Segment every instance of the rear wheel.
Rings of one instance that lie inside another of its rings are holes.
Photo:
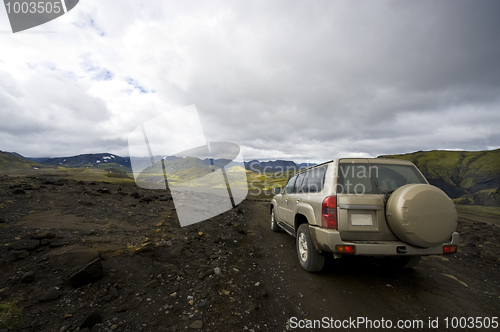
[[[320,271],[323,269],[325,261],[325,257],[319,252],[315,249],[309,230],[309,226],[306,222],[305,224],[300,225],[297,232],[296,245],[299,262],[304,269],[309,272],[315,272]]]
[[[275,208],[271,209],[271,230],[275,232],[278,232],[282,230],[280,226],[278,224],[276,220],[275,215],[274,209]]]

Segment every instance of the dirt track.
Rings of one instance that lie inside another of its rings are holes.
[[[283,287],[286,287],[290,302],[298,305],[304,316],[312,320],[320,320],[324,317],[340,320],[367,318],[373,320],[389,319],[395,324],[399,320],[423,321],[428,328],[429,317],[440,320],[439,330],[446,330],[444,318],[449,317],[490,317],[499,316],[500,308],[499,258],[492,252],[499,249],[499,227],[482,224],[475,225],[464,222],[459,222],[463,245],[461,252],[455,255],[443,257],[437,256],[424,257],[421,263],[416,268],[407,270],[387,269],[381,260],[356,257],[329,260],[326,269],[320,273],[313,274],[303,271],[297,260],[294,239],[286,233],[273,233],[268,228],[267,203],[257,202],[254,209],[261,245],[270,249],[272,253],[269,258],[276,261],[276,269],[282,271]],[[492,241],[487,245],[492,251],[485,250],[484,242]]]
[[[499,277],[500,227],[488,224],[460,221],[461,245],[459,254],[445,257],[426,257],[416,269],[404,270],[387,269],[379,260],[360,258],[330,260],[325,271],[315,274],[304,272],[297,262],[294,239],[285,233],[274,233],[269,228],[268,202],[250,197],[236,208],[209,220],[183,228],[179,227],[169,192],[151,191],[105,183],[78,182],[59,178],[16,177],[0,177],[0,272],[0,303],[15,303],[23,312],[23,320],[13,331],[77,331],[94,312],[98,315],[91,331],[180,331],[186,328],[203,331],[281,331],[293,328],[310,320],[332,319],[341,321],[366,318],[376,322],[390,319],[394,328],[398,319],[421,322],[427,331],[429,319],[439,318],[439,327],[431,330],[446,330],[444,318],[493,317],[500,312],[500,285]],[[71,284],[71,276],[86,263],[79,250],[83,250],[89,255],[100,254],[103,274],[81,288]],[[68,265],[64,256],[78,257]],[[347,330],[364,330],[365,324],[355,328],[351,325]],[[21,248],[27,242],[34,245],[30,248]],[[460,330],[485,330],[469,328]]]

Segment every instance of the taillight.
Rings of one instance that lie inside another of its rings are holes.
[[[322,227],[337,229],[337,207],[336,196],[328,196],[323,200],[322,205]]]
[[[337,253],[348,254],[355,254],[355,246],[351,245],[337,245],[336,247],[336,251]]]
[[[447,245],[443,246],[443,254],[449,254],[456,253],[457,251],[457,246],[455,245]]]

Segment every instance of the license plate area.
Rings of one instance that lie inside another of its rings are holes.
[[[363,214],[351,213],[350,216],[351,226],[373,226],[373,218],[372,214]]]

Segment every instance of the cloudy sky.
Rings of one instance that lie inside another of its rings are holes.
[[[128,156],[128,135],[143,122],[188,105],[196,105],[207,140],[232,142],[241,145],[244,159],[322,161],[342,156],[368,156],[436,149],[485,150],[500,148],[500,1],[277,1],[190,1],[82,0],[74,9],[58,19],[26,31],[12,34],[5,8],[0,9],[0,150],[17,152],[28,157],[51,157],[103,152]]]

